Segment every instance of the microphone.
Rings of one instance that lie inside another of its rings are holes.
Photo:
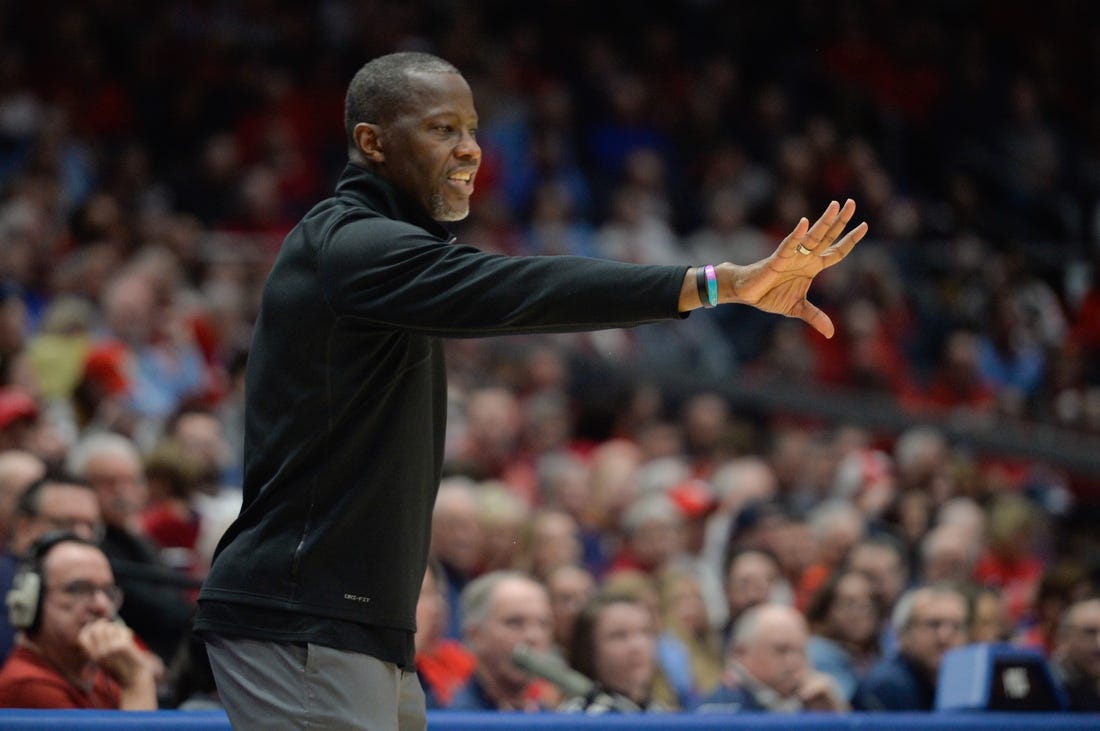
[[[641,712],[641,708],[627,698],[620,695],[603,691],[588,677],[569,667],[557,656],[537,651],[523,644],[516,644],[511,654],[512,662],[518,667],[531,674],[546,680],[563,690],[567,696],[583,697],[587,705],[597,702],[619,712],[630,713]]]
[[[514,664],[527,672],[550,682],[561,689],[569,696],[579,696],[587,698],[597,690],[595,684],[591,679],[567,666],[561,659],[551,654],[539,652],[523,644],[517,644],[513,649],[511,657]]]

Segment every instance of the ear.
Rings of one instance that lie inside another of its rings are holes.
[[[382,148],[381,127],[375,124],[360,122],[353,129],[353,135],[357,148],[368,162],[379,164],[384,163],[384,154]]]

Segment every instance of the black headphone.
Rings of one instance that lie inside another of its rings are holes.
[[[71,542],[94,546],[94,544],[69,531],[50,531],[39,537],[29,548],[22,559],[20,567],[6,596],[6,602],[10,624],[14,629],[32,633],[36,632],[41,622],[41,606],[43,598],[43,564],[48,553],[56,546],[62,543]]]

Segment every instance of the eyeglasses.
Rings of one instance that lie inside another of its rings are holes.
[[[103,593],[111,603],[114,610],[118,610],[123,600],[123,591],[117,584],[100,585],[84,580],[76,580],[57,587],[53,589],[84,603],[89,603],[93,601],[98,593]]]
[[[872,611],[876,609],[876,604],[871,598],[850,597],[838,595],[836,599],[836,606],[841,609],[848,610],[857,610]]]
[[[1086,636],[1093,639],[1100,638],[1100,626],[1069,625],[1070,630]]]
[[[101,543],[105,535],[105,527],[102,522],[68,518],[55,517],[39,513],[34,517],[53,530],[67,531],[97,543]]]
[[[964,622],[950,619],[934,618],[929,618],[912,621],[911,626],[920,629],[926,629],[937,633],[945,629],[949,630],[953,633],[959,633],[965,630],[966,626]]]

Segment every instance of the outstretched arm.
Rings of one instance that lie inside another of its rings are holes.
[[[812,226],[804,217],[769,257],[748,265],[737,265],[727,262],[715,265],[718,287],[718,303],[746,303],[764,311],[802,319],[830,339],[836,330],[829,317],[807,299],[806,295],[815,276],[823,270],[841,261],[867,233],[867,223],[861,223],[838,240],[855,212],[855,203],[849,198],[842,207],[835,201],[831,202],[822,215]],[[679,301],[680,311],[685,312],[702,306],[697,285],[697,268],[692,267],[686,274]]]

